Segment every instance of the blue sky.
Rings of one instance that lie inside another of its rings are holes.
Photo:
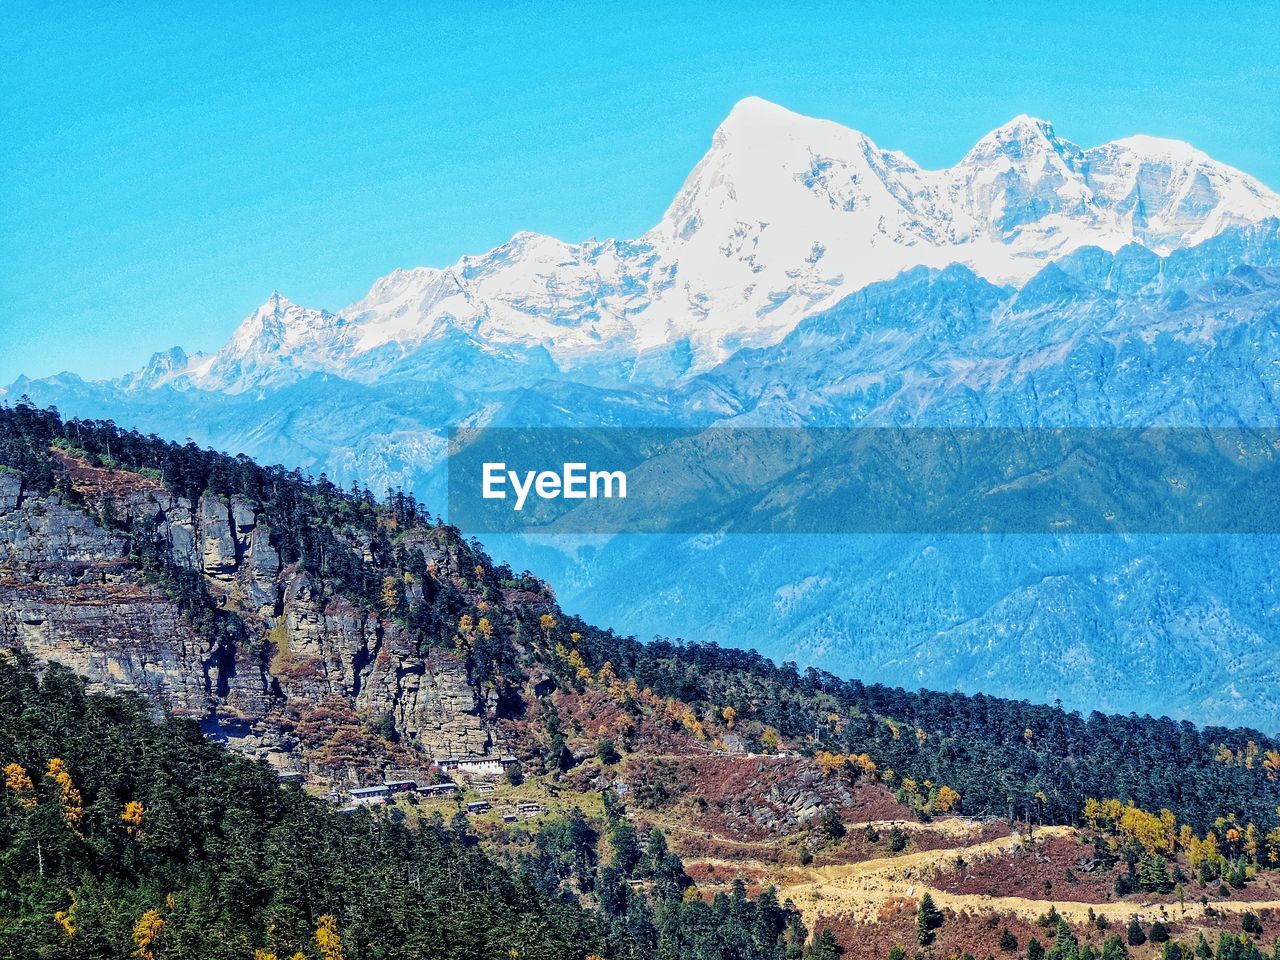
[[[1052,121],[1060,134],[1087,146],[1136,132],[1182,138],[1280,189],[1280,22],[1273,3],[1238,4],[1232,12],[1195,4],[804,4],[380,4],[352,13],[350,4],[258,2],[179,12],[176,4],[5,4],[0,10],[0,171],[0,383],[69,369],[87,376],[113,375],[139,365],[157,348],[214,349],[273,288],[306,305],[337,309],[362,295],[375,278],[399,266],[444,265],[529,229],[569,239],[638,235],[656,221],[734,101],[753,94],[863,130],[884,147],[902,149],[927,166],[950,166],[985,132],[1023,111]]]

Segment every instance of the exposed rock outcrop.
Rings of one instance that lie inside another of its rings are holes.
[[[282,564],[269,529],[245,500],[207,495],[194,504],[154,484],[139,482],[112,501],[112,511],[125,520],[153,518],[171,559],[180,567],[198,571],[221,607],[236,614],[248,628],[249,643],[202,637],[162,589],[146,580],[127,554],[125,539],[95,520],[90,511],[64,505],[57,496],[28,496],[18,473],[0,473],[0,647],[20,647],[39,659],[64,662],[102,689],[138,689],[167,711],[201,719],[207,730],[237,747],[290,768],[307,760],[279,716],[288,706],[340,699],[367,722],[390,716],[399,738],[433,756],[484,753],[491,745],[489,714],[493,705],[480,699],[460,658],[451,650],[421,650],[400,624],[358,608],[317,584],[309,573]]]

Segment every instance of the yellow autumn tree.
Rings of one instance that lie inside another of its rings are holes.
[[[385,612],[393,613],[399,608],[401,597],[401,591],[400,584],[397,578],[393,576],[387,576],[383,579],[381,591],[381,604]]]
[[[57,787],[64,820],[73,829],[78,825],[83,815],[83,803],[81,795],[75,785],[64,761],[59,758],[52,758],[48,763],[45,776],[54,781]]]
[[[1263,759],[1263,767],[1268,780],[1273,781],[1280,779],[1280,751],[1272,749],[1265,752]]]
[[[6,790],[15,794],[19,805],[26,809],[32,809],[36,804],[36,800],[32,793],[34,788],[30,777],[21,765],[15,762],[5,766],[4,773]]]
[[[1262,849],[1260,834],[1255,824],[1251,822],[1245,826],[1242,842],[1242,849],[1246,857],[1255,862],[1259,862],[1259,855]]]
[[[142,960],[155,960],[155,949],[166,924],[158,911],[153,908],[145,911],[134,926],[132,937],[136,947],[135,955]]]
[[[685,707],[680,716],[680,722],[687,731],[699,740],[706,740],[706,734],[705,727],[689,707]]]
[[[1082,812],[1082,816],[1089,825],[1096,829],[1100,826],[1102,815],[1102,806],[1100,801],[1091,797],[1086,799]]]
[[[331,915],[325,914],[318,918],[315,939],[317,947],[323,960],[344,960],[341,938],[336,919]]]
[[[867,753],[852,755],[847,756],[848,764],[860,775],[865,779],[873,781],[876,779],[878,771],[877,765]]]
[[[944,812],[948,812],[958,807],[961,798],[958,792],[948,786],[944,785],[939,788],[935,801],[935,807]]]
[[[722,717],[725,723],[726,729],[733,730],[736,722],[737,712],[732,706],[726,706],[722,711]]]
[[[557,626],[557,622],[553,616],[549,613],[543,613],[539,619],[539,625],[544,634],[549,634]]]
[[[1148,855],[1173,853],[1176,838],[1175,829],[1176,823],[1172,813],[1163,809],[1159,815],[1152,814],[1130,803],[1123,811],[1116,825],[1118,830],[1122,835],[1143,847]]]
[[[1277,827],[1266,834],[1265,845],[1265,849],[1268,862],[1272,865],[1280,865],[1280,827]]]
[[[615,686],[619,681],[611,661],[606,660],[602,665],[596,676],[596,681],[602,688],[613,690]]]
[[[77,929],[75,920],[78,902],[73,892],[68,890],[71,902],[67,909],[55,911],[54,922],[60,928],[67,939],[74,939]]]
[[[470,649],[474,642],[474,634],[475,624],[473,619],[470,614],[464,614],[459,618],[458,629],[458,635],[456,639],[456,644],[459,649],[464,652]]]
[[[120,819],[126,824],[126,829],[130,836],[139,836],[145,811],[143,804],[139,801],[132,800],[125,803]]]
[[[815,759],[824,775],[829,776],[839,773],[845,768],[847,758],[841,754],[820,750],[815,753]]]
[[[592,671],[587,667],[583,658],[577,650],[569,650],[565,659],[567,663],[573,669],[577,679],[584,682],[590,681],[593,677]]]
[[[1105,799],[1087,798],[1083,808],[1083,817],[1090,826],[1096,829],[1115,829],[1118,825],[1121,818],[1126,808],[1120,801],[1113,799]]]

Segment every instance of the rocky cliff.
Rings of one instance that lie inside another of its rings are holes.
[[[75,498],[33,490],[18,472],[0,472],[0,648],[20,648],[41,660],[56,660],[71,666],[99,689],[141,691],[166,711],[199,718],[209,733],[285,769],[317,769],[333,760],[316,757],[305,732],[319,710],[329,722],[350,726],[348,737],[378,741],[369,731],[374,724],[429,756],[483,753],[491,747],[492,696],[480,696],[457,652],[439,647],[421,651],[402,624],[364,610],[293,564],[283,565],[270,528],[246,499],[205,494],[193,502],[138,474],[99,469],[63,456]],[[244,625],[238,636],[195,628],[168,591],[145,574],[120,531],[139,521],[154,523],[168,559],[180,570],[197,572],[217,607]],[[399,749],[384,741],[361,745],[391,757]],[[332,736],[314,743],[332,747]]]

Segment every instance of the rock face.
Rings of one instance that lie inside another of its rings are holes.
[[[337,698],[366,721],[391,717],[399,737],[433,756],[484,753],[492,745],[486,704],[471,685],[463,662],[450,650],[419,651],[404,629],[319,589],[310,574],[282,565],[270,533],[247,502],[207,495],[193,504],[154,485],[137,484],[114,506],[126,519],[153,518],[174,562],[201,574],[212,596],[246,625],[250,643],[201,637],[162,589],[146,581],[127,553],[124,541],[82,510],[64,505],[57,497],[26,496],[20,475],[0,472],[0,648],[19,648],[42,660],[63,662],[104,690],[136,689],[167,711],[200,719],[208,732],[284,768],[307,763],[282,716],[288,707],[320,704]]]

